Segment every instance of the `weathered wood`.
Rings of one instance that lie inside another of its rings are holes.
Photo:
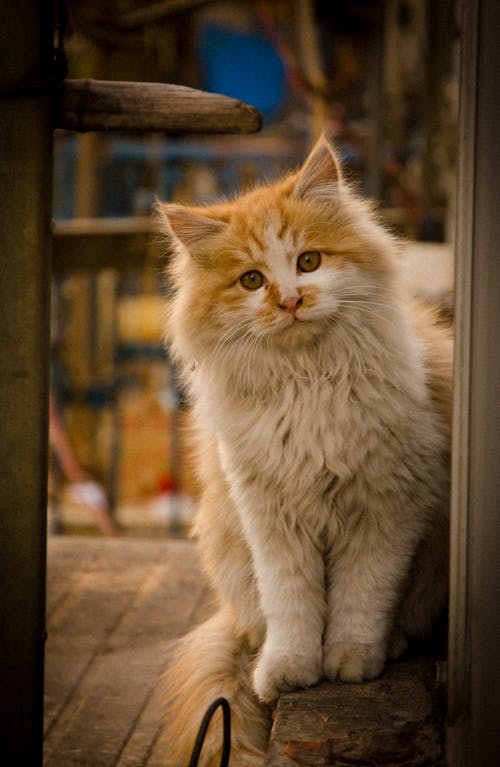
[[[99,218],[62,220],[57,222],[54,231],[52,268],[55,273],[78,270],[93,271],[108,267],[120,269],[132,266],[137,268],[157,260],[162,250],[161,239],[153,218],[137,217],[124,219]]]
[[[42,701],[47,464],[50,255],[50,207],[52,180],[52,100],[50,89],[30,90],[33,79],[50,73],[53,59],[53,2],[20,0],[2,16],[2,32],[0,36],[0,185],[2,199],[0,209],[0,307],[1,317],[0,368],[1,372],[0,407],[2,418],[0,449],[0,492],[1,528],[0,574],[1,592],[0,619],[0,763],[25,767],[36,767],[42,763]]]
[[[206,92],[179,85],[156,83],[143,83],[82,79],[78,80],[66,80],[61,84],[58,95],[56,121],[57,127],[78,131],[103,131],[112,130],[135,131],[160,131],[170,133],[250,133],[258,131],[261,126],[261,116],[258,110],[238,100],[225,96]]]
[[[183,633],[210,612],[209,592],[200,571],[194,544],[188,541],[73,538],[55,538],[49,539],[47,587],[49,606],[46,676],[45,766],[50,767],[140,767],[155,763],[152,753],[161,754],[161,744],[157,744],[162,706],[156,697],[155,686],[168,659],[169,645],[172,639]]]
[[[434,690],[438,694],[433,659],[423,657],[399,661],[389,665],[383,676],[376,680],[359,685],[322,683],[314,688],[294,692],[281,696],[275,714],[269,749],[265,763],[266,767],[305,767],[334,765],[338,767],[376,765],[380,767],[436,767],[442,764],[444,727],[436,713]]]
[[[500,261],[498,255],[500,220],[498,213],[500,153],[497,130],[500,119],[498,92],[500,77],[500,4],[495,0],[474,0],[462,4],[459,163],[457,211],[457,297],[452,465],[450,613],[448,743],[449,764],[455,767],[470,767],[498,764],[500,751],[500,536],[499,513],[500,479],[498,456],[500,437]]]

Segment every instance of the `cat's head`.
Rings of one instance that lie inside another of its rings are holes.
[[[175,204],[159,205],[159,211],[173,246],[169,270],[173,291],[170,304],[167,337],[179,356],[184,358],[232,344],[293,349],[309,344],[332,332],[336,324],[355,320],[369,322],[377,313],[377,303],[382,305],[381,292],[391,284],[394,260],[392,239],[375,221],[368,205],[352,194],[343,180],[334,151],[326,139],[320,138],[299,172],[254,190],[232,201],[204,207],[187,207]]]

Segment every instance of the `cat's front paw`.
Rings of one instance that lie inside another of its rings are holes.
[[[280,650],[267,649],[265,645],[258,660],[253,677],[254,690],[261,701],[266,702],[272,702],[278,697],[279,693],[302,687],[307,687],[316,683],[320,679],[322,668],[320,651],[306,655]]]
[[[380,675],[383,670],[386,658],[383,648],[375,644],[368,644],[344,642],[335,642],[324,647],[324,654],[323,667],[325,675],[332,681],[337,680],[356,683],[375,678]]]

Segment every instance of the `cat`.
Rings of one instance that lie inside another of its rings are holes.
[[[263,765],[273,706],[280,692],[313,685],[322,678],[359,683],[382,674],[386,660],[404,652],[408,636],[428,634],[446,606],[452,337],[429,309],[408,300],[401,285],[400,245],[377,220],[370,204],[357,196],[343,178],[334,148],[322,135],[299,171],[228,201],[204,207],[158,204],[163,227],[171,243],[166,339],[191,403],[202,493],[194,529],[207,573],[218,597],[219,611],[180,641],[166,677],[166,732],[172,766],[188,758],[204,709],[221,694],[230,702],[233,720],[231,767]],[[202,765],[219,765],[220,733],[216,725],[205,744]]]

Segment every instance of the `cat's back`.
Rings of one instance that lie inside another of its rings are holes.
[[[453,330],[449,317],[444,315],[439,304],[432,304],[415,298],[411,303],[410,308],[411,317],[416,333],[422,344],[423,363],[426,371],[426,380],[431,397],[444,421],[449,435],[451,431],[452,407],[453,338]]]

